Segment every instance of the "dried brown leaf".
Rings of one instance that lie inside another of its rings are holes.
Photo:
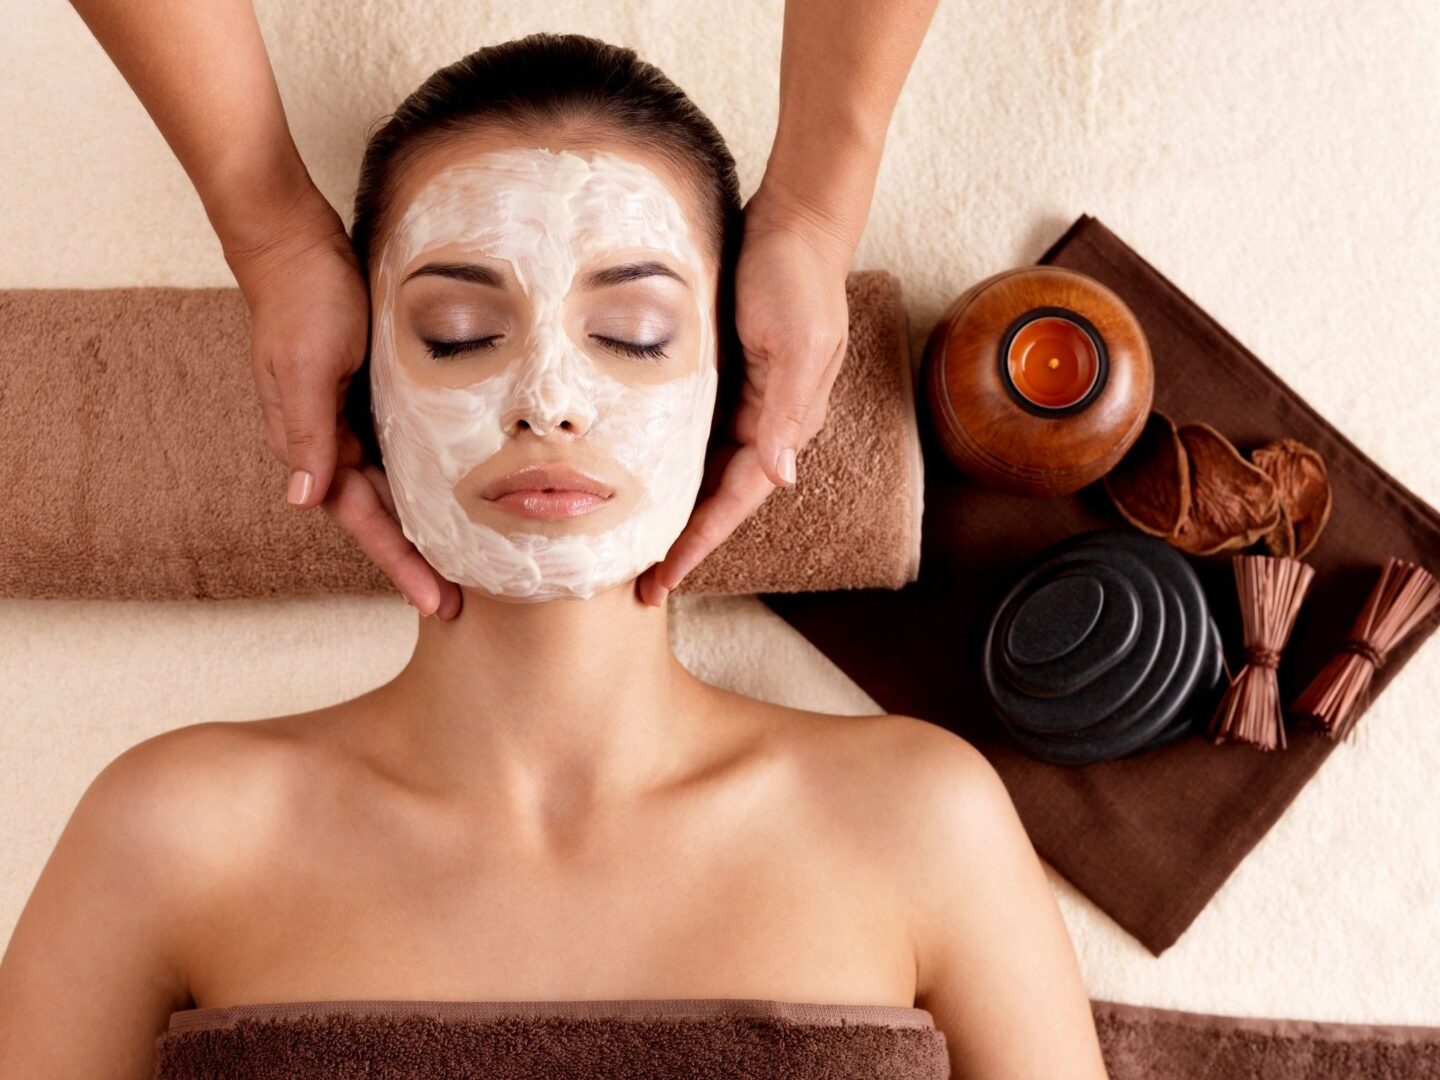
[[[1325,463],[1317,451],[1294,439],[1283,438],[1266,444],[1252,451],[1250,456],[1255,465],[1271,477],[1277,487],[1281,505],[1293,528],[1293,558],[1301,558],[1312,549],[1329,518],[1332,504],[1332,492]]]
[[[1247,461],[1229,441],[1208,423],[1196,422],[1178,427],[1178,435],[1187,454],[1191,495],[1190,513],[1169,542],[1193,555],[1206,555],[1245,548],[1277,525],[1281,511],[1277,486],[1266,472]]]
[[[1282,499],[1280,507],[1279,519],[1274,528],[1264,534],[1262,539],[1269,554],[1275,557],[1294,557],[1296,540],[1295,531]]]
[[[1172,536],[1188,515],[1191,497],[1190,483],[1185,451],[1173,421],[1159,412],[1152,410],[1140,435],[1118,464],[1104,476],[1103,486],[1117,510],[1128,522],[1147,534],[1164,537]]]

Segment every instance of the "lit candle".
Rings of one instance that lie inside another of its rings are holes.
[[[1084,398],[1097,380],[1100,364],[1096,346],[1089,333],[1077,323],[1060,316],[1048,315],[1033,319],[1019,328],[1012,337],[1007,356],[1008,373],[1012,385],[1025,399],[1040,407],[1058,409],[1072,405]]]

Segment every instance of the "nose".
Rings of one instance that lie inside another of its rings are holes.
[[[547,348],[543,344],[526,361],[514,384],[501,419],[503,429],[508,436],[527,429],[541,437],[558,430],[582,436],[594,422],[594,409],[581,385],[575,363],[564,356],[562,349]]]

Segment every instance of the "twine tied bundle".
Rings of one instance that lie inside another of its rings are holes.
[[[1210,722],[1209,733],[1215,745],[1225,741],[1243,742],[1267,751],[1285,747],[1284,714],[1281,708],[1277,672],[1280,657],[1315,571],[1312,566],[1291,558],[1256,555],[1235,555],[1232,561],[1237,584],[1243,625],[1246,662],[1236,677],[1231,680]]]
[[[1346,739],[1366,706],[1373,675],[1385,663],[1389,654],[1440,602],[1440,583],[1422,565],[1391,555],[1387,560],[1380,576],[1340,651],[1326,664],[1292,705],[1291,714],[1302,717],[1308,727],[1321,731],[1333,740]]]

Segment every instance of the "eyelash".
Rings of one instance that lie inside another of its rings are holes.
[[[442,341],[425,339],[426,350],[433,359],[441,359],[465,352],[493,349],[500,334],[483,338],[461,341]],[[642,359],[657,360],[667,356],[664,349],[669,344],[668,340],[643,345],[597,335],[590,336],[626,355]]]

